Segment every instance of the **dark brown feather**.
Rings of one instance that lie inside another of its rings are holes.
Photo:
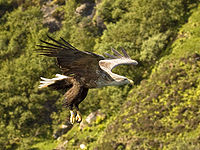
[[[81,51],[77,49],[67,42],[62,38],[60,39],[63,41],[62,43],[57,41],[54,39],[48,36],[48,38],[56,44],[51,43],[40,40],[47,45],[37,45],[41,48],[37,51],[39,51],[41,55],[43,55],[51,57],[56,57],[59,65],[65,75],[74,74],[83,77],[89,78],[94,77],[95,79],[97,75],[96,72],[99,68],[99,61],[103,59],[104,59],[104,57],[96,54],[94,53]]]
[[[113,55],[107,53],[103,53],[106,55],[110,58],[113,59],[117,59],[117,57]]]
[[[74,49],[77,49],[74,47],[66,41],[61,37],[60,38],[63,42],[69,46]]]
[[[81,95],[83,88],[83,87],[77,80],[72,78],[71,80],[72,86],[65,94],[64,97],[65,97],[63,102],[64,106],[69,107],[75,103]]]
[[[113,48],[111,48],[111,49],[116,56],[120,58],[124,57],[117,51]]]
[[[130,57],[124,49],[124,48],[121,47],[121,50],[125,57],[126,58],[130,58]]]

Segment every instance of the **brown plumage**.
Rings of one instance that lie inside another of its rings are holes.
[[[55,78],[48,79],[41,77],[42,81],[41,82],[40,88],[48,87],[52,87],[58,89],[68,89],[64,96],[64,105],[70,108],[71,116],[70,120],[73,124],[75,120],[79,123],[82,119],[79,110],[78,105],[84,100],[87,95],[88,89],[93,88],[116,85],[122,85],[132,83],[132,81],[122,76],[113,73],[112,70],[116,66],[124,64],[130,64],[137,65],[136,61],[131,59],[128,55],[124,49],[122,49],[123,57],[120,53],[113,49],[112,50],[115,55],[105,54],[110,57],[109,59],[91,52],[81,51],[77,49],[67,42],[61,37],[61,42],[57,41],[52,38],[48,36],[48,37],[53,43],[46,42],[42,40],[40,41],[46,45],[36,45],[40,47],[38,50],[41,55],[52,57],[56,57],[57,59],[58,65],[61,69],[64,75],[57,74]],[[77,111],[77,117],[73,112],[73,107],[75,107]]]

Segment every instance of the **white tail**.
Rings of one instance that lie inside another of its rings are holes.
[[[56,74],[56,77],[51,79],[46,79],[48,78],[41,77],[42,81],[40,81],[40,83],[39,88],[43,88],[48,87],[48,86],[53,84],[57,81],[61,80],[66,79],[69,77],[64,75],[58,74]]]

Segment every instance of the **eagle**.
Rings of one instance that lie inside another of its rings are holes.
[[[89,89],[95,88],[99,88],[107,86],[118,86],[128,84],[133,84],[133,81],[123,76],[113,73],[112,71],[116,66],[125,64],[132,65],[136,65],[139,63],[135,60],[132,60],[125,50],[121,48],[123,55],[119,53],[119,52],[112,48],[114,55],[106,53],[104,54],[108,56],[107,58],[101,55],[96,54],[88,51],[81,51],[77,49],[70,44],[61,37],[59,41],[58,41],[47,35],[51,42],[40,40],[41,42],[37,49],[39,54],[50,57],[54,57],[57,59],[57,63],[61,70],[63,75],[57,73],[53,79],[49,79],[42,77],[40,83],[39,88],[43,88],[50,87],[57,89],[63,89],[67,91],[64,95],[63,105],[69,108],[70,112],[70,121],[72,125],[76,122],[79,123],[83,120],[79,109],[79,105],[86,97]]]

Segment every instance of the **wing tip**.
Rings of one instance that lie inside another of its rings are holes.
[[[108,56],[111,55],[112,58],[122,58],[131,59],[131,58],[128,54],[123,47],[119,47],[121,48],[121,53],[122,51],[123,55],[118,52],[118,51],[111,47],[111,49],[114,54],[114,55],[109,54],[105,54]]]

